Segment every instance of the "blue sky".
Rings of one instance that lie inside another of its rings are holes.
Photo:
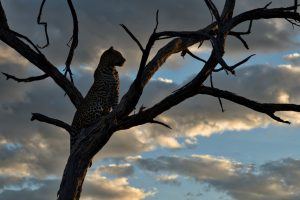
[[[116,133],[102,151],[98,153],[88,174],[83,189],[82,199],[87,200],[103,199],[108,200],[138,200],[143,199],[152,200],[179,199],[194,200],[198,199],[221,200],[291,200],[300,199],[300,133],[299,129],[300,115],[295,113],[279,113],[283,118],[291,121],[292,125],[279,124],[268,117],[224,100],[225,113],[221,112],[217,99],[205,96],[195,97],[168,111],[160,119],[169,123],[174,129],[170,130],[154,125],[145,125]],[[68,137],[63,130],[36,122],[30,122],[31,112],[39,112],[71,123],[75,110],[64,93],[50,80],[25,84],[16,83],[1,76],[0,84],[0,199],[11,200],[20,198],[46,200],[55,198],[68,153]],[[83,2],[74,2],[78,12],[80,30],[79,45],[75,55],[73,67],[75,84],[85,94],[92,82],[93,72],[103,51],[112,45],[123,54],[127,61],[122,69],[118,69],[121,81],[121,95],[126,92],[136,73],[140,54],[138,49],[118,24],[125,23],[144,44],[153,28],[155,9],[160,9],[160,30],[193,30],[201,28],[210,23],[210,15],[203,2],[195,0],[154,0],[153,2],[137,0],[121,1],[104,1],[88,0]],[[292,29],[291,25],[283,20],[254,21],[252,35],[245,37],[251,49],[246,51],[238,41],[231,38],[227,44],[225,57],[230,65],[252,54],[257,54],[237,71],[237,76],[228,76],[224,73],[214,74],[215,87],[231,91],[261,102],[295,103],[300,105],[300,69],[299,28]],[[178,53],[169,58],[148,84],[138,106],[143,105],[149,107],[192,78],[201,69],[202,64],[186,55],[184,59]],[[49,24],[50,46],[43,51],[56,66],[62,69],[67,51],[66,43],[71,33],[71,20],[65,3],[56,0],[47,1],[43,17]],[[13,29],[31,37],[34,42],[41,44],[45,41],[41,27],[35,24],[35,20],[39,5],[38,1],[2,0],[9,23]],[[0,70],[21,77],[41,74],[34,66],[0,41]],[[257,7],[263,7],[268,1],[254,0],[237,1],[235,14]],[[189,49],[204,59],[209,56],[210,44],[206,44],[200,49],[193,47]],[[274,0],[272,7],[286,5],[294,1]],[[152,56],[165,43],[157,43],[153,49]],[[218,8],[222,8],[224,1],[218,1]]]

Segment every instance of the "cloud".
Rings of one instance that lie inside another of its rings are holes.
[[[174,174],[172,175],[160,175],[156,177],[156,181],[157,180],[163,183],[172,185],[176,185],[176,186],[180,185],[180,182],[178,180],[178,175]]]
[[[11,48],[7,46],[2,46],[1,44],[0,49],[0,65],[9,63],[18,65],[22,67],[27,66],[29,63],[26,59],[22,57],[12,49]]]
[[[23,102],[28,101],[27,94],[30,88],[31,87],[27,85],[27,87],[21,84],[15,83],[11,81],[6,81],[4,76],[0,73],[0,90],[6,92],[1,92],[0,97],[1,101],[1,105],[0,108],[1,112],[5,112],[10,113],[12,109],[9,109],[8,103],[11,102]],[[26,61],[22,59],[19,55],[17,55],[12,51],[7,48],[2,48],[0,45],[0,55],[6,55],[1,58],[0,59],[0,64],[1,72],[4,72],[13,74],[21,76],[26,76],[27,74],[25,65]]]
[[[70,122],[74,111],[67,98],[64,98],[63,92],[49,80],[20,86],[26,89],[16,90],[18,88],[3,88],[4,93],[9,92],[14,92],[18,95],[23,95],[22,99],[7,98],[5,103],[1,102],[0,107],[5,107],[11,112],[1,112],[0,119],[3,124],[0,128],[1,138],[9,143],[21,145],[18,149],[6,152],[0,165],[1,171],[5,173],[13,173],[13,169],[17,169],[24,174],[33,175],[41,178],[50,175],[61,176],[68,154],[68,137],[63,130],[42,123],[29,121],[31,112],[40,112]],[[266,116],[223,100],[226,113],[221,113],[217,99],[204,96],[200,96],[191,99],[165,113],[160,119],[173,127],[172,131],[157,125],[145,125],[116,133],[102,151],[97,155],[96,160],[109,157],[123,157],[142,154],[142,152],[151,151],[158,147],[176,149],[195,146],[195,136],[208,136],[230,130],[248,130],[270,124],[278,124]],[[258,65],[242,68],[237,72],[238,76],[229,77],[218,74],[214,76],[216,86],[262,102],[276,102],[295,103],[299,102],[299,81],[300,69],[293,67],[273,67],[265,65]],[[169,83],[153,80],[147,86],[138,106],[142,105],[149,107],[181,86],[175,83]],[[82,73],[78,84],[87,91],[90,73]],[[291,113],[287,114],[283,113],[281,117],[291,120],[296,125],[300,122],[297,114]],[[121,90],[122,94],[126,91],[131,81],[128,77],[122,77],[121,82]],[[6,84],[14,84],[14,82],[1,79]],[[179,142],[181,137],[187,141],[183,143]],[[18,66],[10,66],[13,72]]]
[[[251,166],[235,162],[224,158],[214,157],[207,155],[194,155],[190,157],[167,157],[165,156],[154,159],[143,159],[137,160],[137,165],[142,169],[156,173],[173,173],[193,179],[200,183],[204,183],[208,184],[221,192],[225,192],[234,199],[257,200],[281,200],[283,199],[290,200],[300,199],[299,187],[300,185],[299,178],[300,171],[299,164],[300,160],[295,160],[290,158],[278,161],[269,162],[255,169]]]
[[[225,112],[221,114],[217,99],[208,97],[199,96],[187,101],[177,108],[170,111],[170,116],[175,116],[175,120],[181,124],[186,124],[187,127],[183,127],[187,135],[193,136],[201,133],[205,136],[209,136],[211,133],[220,132],[223,130],[247,130],[261,126],[265,126],[271,123],[278,124],[278,123],[271,120],[266,116],[262,114],[254,112],[251,110],[224,100],[223,101]],[[215,83],[215,87],[233,92],[242,96],[261,102],[295,103],[299,102],[299,94],[298,90],[299,80],[297,77],[300,71],[296,68],[288,68],[284,67],[278,68],[265,65],[257,65],[245,67],[239,70],[236,77],[228,77],[218,74],[214,76]],[[289,119],[294,123],[298,123],[299,119],[295,116]],[[291,77],[291,79],[287,79],[284,77]],[[191,119],[195,119],[194,124]]]
[[[111,200],[140,200],[144,199],[149,196],[154,195],[152,191],[147,192],[141,189],[130,186],[128,182],[127,178],[123,178],[109,179],[95,172],[87,175],[85,182],[83,191],[81,199],[86,200],[94,200],[98,199]],[[12,200],[20,198],[22,195],[22,199],[41,200],[49,200],[55,198],[58,188],[60,180],[55,178],[44,179],[28,178],[17,178],[12,176],[6,177],[0,176],[0,198],[7,200]]]
[[[165,78],[159,77],[158,76],[157,80],[165,83],[173,83],[173,80]]]
[[[20,84],[0,78],[0,125],[0,175],[8,175],[0,180],[6,185],[13,180],[21,185],[29,180],[37,185],[42,185],[37,191],[22,187],[20,191],[7,190],[1,194],[4,199],[15,199],[17,195],[30,199],[52,199],[59,184],[59,180],[46,180],[50,176],[61,177],[68,154],[68,135],[61,129],[37,122],[30,122],[30,112],[38,112],[70,122],[75,111],[68,98],[64,96],[64,92],[50,80],[27,84]],[[74,65],[78,67],[74,71],[76,77],[75,83],[84,94],[88,89],[92,80],[91,72],[97,64],[101,52],[112,45],[124,53],[128,61],[124,70],[133,70],[138,64],[139,50],[118,25],[124,23],[139,37],[144,45],[154,26],[154,14],[157,8],[161,9],[159,30],[195,30],[211,22],[209,12],[202,1],[192,0],[187,4],[185,0],[173,1],[145,1],[131,0],[127,2],[87,0],[75,3],[80,21],[80,43],[75,56]],[[116,133],[102,151],[97,156],[95,160],[110,157],[118,157],[135,156],[147,151],[151,151],[158,147],[176,149],[195,144],[197,136],[209,136],[229,130],[247,130],[273,123],[269,118],[223,100],[226,112],[221,114],[217,99],[200,96],[189,100],[164,114],[160,119],[173,127],[172,131],[156,125],[147,125]],[[300,71],[293,66],[276,68],[264,65],[256,65],[238,70],[238,76],[229,78],[218,74],[214,76],[216,87],[231,90],[244,96],[265,102],[278,102],[295,103],[299,102],[299,76]],[[50,45],[44,52],[57,66],[62,66],[65,60],[68,48],[65,44],[69,39],[72,30],[71,23],[71,17],[66,4],[59,1],[47,1],[43,15],[43,19],[49,23]],[[15,30],[32,37],[35,43],[44,44],[43,28],[35,24],[39,2],[31,0],[26,1],[8,0],[2,0],[10,25]],[[288,28],[287,24],[274,20],[255,23],[253,32],[259,29],[259,33],[249,37],[250,45],[261,51],[269,50],[276,51],[293,47],[297,43],[291,39],[297,35]],[[1,43],[0,50],[0,70],[22,77],[42,74],[39,70],[35,69],[29,62],[23,59],[15,52]],[[156,80],[151,81],[145,90],[138,107],[142,104],[149,107],[180,86],[176,81],[162,76]],[[146,195],[142,190],[131,187],[125,178],[120,177],[113,181],[107,180],[99,175],[97,180],[105,186],[108,198],[120,199],[112,193],[129,190],[128,196],[135,195],[141,198]],[[120,176],[131,175],[131,167],[111,166],[104,169],[109,174]],[[132,80],[124,75],[121,79],[121,93],[124,94]],[[230,51],[237,54],[241,46],[239,42],[232,40]],[[96,194],[88,198],[97,198],[97,191],[101,186],[92,184],[90,192]],[[283,117],[299,124],[299,116],[290,114]],[[243,7],[243,2],[250,8],[254,5],[253,1],[244,1],[239,3],[238,13]],[[166,65],[174,67],[174,64],[182,65],[173,57]],[[120,185],[121,191],[116,191],[109,187]],[[178,138],[185,138],[185,144],[181,144]],[[158,50],[158,44],[152,51]],[[160,177],[162,181],[168,177]],[[182,15],[177,15],[179,9]],[[126,74],[123,70],[120,74]],[[260,1],[255,1],[260,5]]]
[[[208,155],[194,155],[188,158],[182,157],[170,157],[162,156],[155,159],[141,159],[137,161],[137,165],[144,169],[155,172],[165,171],[170,173],[181,174],[192,177],[198,180],[204,180],[208,179],[211,180],[226,179],[232,176],[237,168],[241,168],[239,163],[234,163],[230,161],[223,158],[215,158]]]
[[[101,166],[96,170],[104,174],[107,174],[116,176],[121,177],[130,176],[132,175],[134,171],[133,166],[128,163],[123,164],[115,165],[117,164],[111,164],[107,166]]]
[[[285,56],[284,57],[285,60],[293,64],[293,65],[297,65],[297,67],[300,63],[300,54],[298,53],[291,53],[293,54],[289,54]]]
[[[154,140],[155,138],[159,139],[162,135],[167,138],[183,136],[189,138],[194,138],[199,135],[208,137],[216,133],[221,133],[225,131],[237,131],[248,130],[259,127],[264,127],[271,124],[283,125],[274,121],[264,114],[258,113],[252,110],[225,100],[222,100],[225,111],[223,114],[216,98],[202,95],[198,95],[171,109],[162,115],[159,119],[170,125],[174,130],[168,130],[160,126],[148,125],[142,126],[146,128],[140,129],[141,136],[148,138],[146,141]],[[297,104],[300,100],[299,89],[300,82],[299,81],[300,70],[296,67],[274,67],[267,65],[254,65],[243,67],[237,71],[237,76],[229,76],[219,73],[214,75],[214,83],[215,87],[233,92],[250,99],[264,103],[293,103]],[[151,81],[147,87],[140,101],[140,105],[142,104],[148,108],[181,86],[175,83],[168,84],[158,81]],[[299,115],[291,112],[277,113],[283,118],[289,120],[295,125],[299,125]],[[153,96],[154,92],[157,95]]]
[[[136,69],[141,53],[135,44],[121,28],[118,24],[125,23],[140,40],[142,44],[145,44],[154,27],[156,9],[160,10],[160,18],[159,30],[196,30],[204,27],[212,21],[208,10],[203,1],[191,0],[187,2],[184,0],[178,0],[175,2],[171,0],[160,1],[156,0],[150,2],[135,0],[131,0],[126,2],[95,0],[87,0],[87,1],[74,3],[78,13],[79,23],[79,45],[75,53],[74,66],[95,66],[98,64],[100,55],[104,50],[112,46],[119,50],[125,55],[127,62],[124,71]],[[71,16],[68,11],[67,3],[63,3],[59,1],[50,1],[45,4],[42,20],[48,22],[49,33],[50,37],[50,45],[47,49],[43,50],[50,60],[59,66],[64,65],[68,50],[67,42],[71,36],[72,30]],[[290,24],[281,20],[274,19],[274,20],[264,20],[254,23],[252,34],[246,38],[250,46],[253,50],[262,52],[279,51],[285,49],[296,48],[298,44],[295,38],[297,33],[293,32]],[[9,23],[13,29],[30,36],[35,43],[41,44],[45,43],[45,39],[43,28],[35,23],[40,3],[33,0],[24,1],[10,0],[4,0],[3,5],[6,11]],[[237,2],[236,14],[246,10],[265,6],[259,1],[249,1]],[[232,37],[228,44],[229,50],[238,55],[244,47],[239,41]],[[279,0],[275,0],[272,5],[276,6],[291,5],[293,2],[283,3]],[[152,52],[156,52],[161,45],[159,42],[154,48]],[[221,9],[224,3],[224,0],[216,5]],[[247,25],[242,25],[237,29],[246,30]],[[167,66],[170,68],[174,67],[174,62]],[[180,9],[180,15],[177,14]],[[14,15],[17,11],[18,15]],[[203,48],[207,49],[207,45]]]
[[[94,172],[87,176],[87,181],[84,186],[82,195],[84,200],[95,200],[100,198],[106,200],[118,200],[116,199],[125,200],[139,200],[144,199],[148,196],[151,196],[155,194],[152,191],[146,192],[140,189],[130,186],[127,178],[118,178],[111,180],[109,180],[96,172]]]

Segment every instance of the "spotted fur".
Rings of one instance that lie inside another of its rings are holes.
[[[115,108],[118,103],[119,89],[119,76],[115,66],[121,66],[124,64],[125,60],[121,53],[115,50],[111,47],[102,54],[99,64],[94,73],[94,82],[88,92],[83,101],[77,110],[73,119],[72,126],[75,130],[80,130],[85,127],[91,124],[96,122],[101,116],[108,114],[111,110]]]

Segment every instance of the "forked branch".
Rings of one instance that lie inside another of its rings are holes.
[[[250,20],[249,26],[247,31],[245,32],[239,32],[231,31],[230,30],[229,35],[231,35],[235,37],[240,40],[246,49],[249,49],[249,47],[247,43],[243,38],[242,35],[247,35],[251,33],[252,26],[253,22],[253,20]]]
[[[117,125],[116,129],[119,130],[129,129],[129,128],[147,123],[151,123],[151,119],[155,118],[157,116],[187,99],[196,95],[202,94],[220,98],[228,100],[239,105],[244,106],[253,110],[267,115],[276,121],[282,123],[290,124],[290,122],[282,119],[274,114],[277,112],[284,111],[289,111],[300,112],[300,105],[292,104],[261,103],[257,102],[238,95],[231,92],[226,91],[215,88],[203,86],[192,89],[190,87],[180,90],[176,93],[170,95],[163,100],[152,107],[144,111],[128,117],[124,119],[121,123]]]
[[[157,10],[156,13],[156,19],[155,17],[156,23],[153,32],[149,38],[145,48],[142,55],[140,62],[139,69],[136,78],[135,83],[136,81],[136,85],[141,85],[141,79],[146,67],[149,56],[152,48],[154,44],[158,39],[156,33],[158,26],[159,22],[158,18],[159,10]]]
[[[235,74],[235,69],[240,66],[247,62],[251,57],[255,56],[255,54],[253,54],[251,55],[239,62],[231,66],[227,66],[229,65],[222,59],[224,58],[219,58],[219,62],[222,67],[218,69],[215,69],[212,71],[217,72],[224,70],[224,69],[231,72],[234,76]]]
[[[69,97],[72,103],[77,107],[78,107],[83,99],[83,97],[77,88],[67,79],[60,72],[53,64],[48,61],[46,57],[42,54],[28,38],[16,32],[9,29],[7,22],[5,13],[2,6],[1,1],[0,2],[0,40],[2,41],[15,50],[30,62],[40,69],[46,74],[50,76],[55,82],[58,85],[64,90]],[[30,45],[34,47],[33,49],[23,41],[20,39],[25,39]]]

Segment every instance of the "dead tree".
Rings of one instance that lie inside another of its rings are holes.
[[[156,15],[156,25],[145,47],[139,41],[125,25],[121,25],[137,45],[142,52],[139,68],[135,79],[126,93],[122,98],[116,109],[102,118],[95,124],[81,130],[74,130],[68,123],[36,113],[32,113],[32,120],[36,120],[63,128],[69,133],[70,139],[76,136],[77,140],[72,148],[64,172],[58,193],[58,200],[79,200],[86,173],[93,158],[104,146],[115,132],[148,123],[154,123],[170,128],[170,126],[155,119],[159,115],[189,98],[200,94],[218,97],[220,104],[222,98],[264,114],[281,123],[291,123],[275,115],[277,111],[291,111],[300,112],[300,105],[290,104],[262,103],[251,100],[228,91],[224,91],[213,87],[212,81],[210,87],[203,84],[214,73],[223,71],[230,75],[235,73],[236,69],[247,61],[251,56],[230,67],[223,58],[226,39],[232,36],[238,39],[245,48],[249,48],[243,36],[251,33],[252,22],[256,20],[278,18],[289,21],[293,26],[299,26],[300,16],[297,11],[298,5],[297,0],[290,7],[270,8],[270,3],[260,8],[255,9],[233,16],[235,5],[235,0],[226,0],[223,10],[219,12],[212,0],[204,0],[212,16],[213,22],[204,28],[194,31],[170,31],[158,32],[158,11]],[[13,30],[9,27],[5,13],[0,0],[0,39],[45,73],[40,76],[21,79],[9,74],[4,73],[7,79],[12,79],[19,82],[26,82],[39,81],[50,77],[66,94],[77,109],[84,97],[72,82],[71,62],[78,42],[78,22],[76,12],[71,0],[67,0],[73,19],[73,34],[70,40],[70,48],[66,63],[64,75],[46,57],[41,51],[50,43],[47,32],[47,23],[41,21],[42,8],[46,0],[43,0],[39,11],[38,23],[44,26],[47,40],[46,44],[42,46],[35,45],[29,38]],[[190,82],[167,96],[150,108],[141,108],[137,114],[133,112],[143,92],[144,87],[170,56],[180,52],[183,56],[187,54],[204,63],[203,67]],[[207,60],[201,59],[188,50],[189,46],[199,43],[199,49],[204,41],[209,41],[212,45],[210,56]],[[153,58],[149,59],[150,52],[156,41],[167,39],[171,40],[157,52]],[[237,32],[233,30],[242,23],[249,23],[248,30],[244,32]]]

